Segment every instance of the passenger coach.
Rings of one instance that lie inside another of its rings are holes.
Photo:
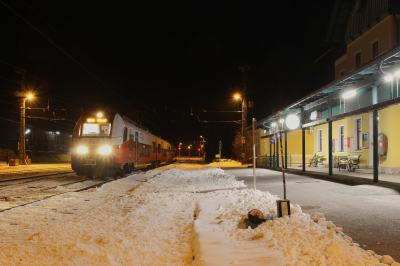
[[[71,156],[71,165],[76,174],[90,177],[111,175],[116,176],[121,176],[135,169],[146,168],[144,169],[154,168],[163,164],[171,163],[174,159],[175,147],[166,141],[152,134],[146,130],[136,125],[130,120],[114,111],[101,112],[85,114],[79,119],[74,128],[73,133]]]

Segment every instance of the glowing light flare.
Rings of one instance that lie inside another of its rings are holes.
[[[79,146],[77,149],[78,153],[84,154],[87,153],[88,149],[87,148],[83,146]]]
[[[27,97],[27,99],[33,99],[33,94],[28,94]]]
[[[298,116],[291,114],[293,115],[289,115],[286,119],[286,126],[290,129],[294,129],[298,128],[300,124],[300,120]]]
[[[352,91],[349,91],[343,94],[342,97],[345,99],[350,98],[356,95],[356,91],[354,90],[350,90]]]
[[[103,117],[103,115],[100,111],[98,114],[97,112],[97,117],[99,118]]]
[[[276,127],[277,123],[276,122],[272,122],[274,123],[271,123],[271,127]]]
[[[111,151],[111,147],[109,146],[103,146],[99,148],[100,155],[101,154],[109,154]]]
[[[279,121],[282,125],[284,123],[284,119],[280,119],[280,121]]]
[[[390,74],[386,76],[384,77],[386,78],[384,78],[386,82],[388,82],[393,81],[394,77],[394,76]]]
[[[93,118],[89,118],[88,117],[87,122],[95,122],[95,119]]]
[[[239,99],[241,98],[239,94],[235,94],[234,97],[234,98],[238,100]]]

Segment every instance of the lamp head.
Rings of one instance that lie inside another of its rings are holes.
[[[235,94],[234,97],[237,101],[238,100],[241,98],[239,94]]]
[[[33,98],[33,94],[28,94],[27,97],[27,99],[32,99]]]

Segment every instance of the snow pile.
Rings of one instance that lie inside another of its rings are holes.
[[[317,213],[311,217],[307,214],[302,213],[299,205],[291,205],[292,216],[276,219],[276,197],[267,192],[256,191],[247,189],[238,191],[224,192],[226,196],[212,201],[199,200],[199,208],[205,212],[199,211],[199,217],[195,223],[195,229],[201,246],[197,248],[197,256],[208,265],[219,264],[234,264],[239,263],[243,265],[281,265],[294,266],[317,265],[323,266],[372,265],[382,266],[387,265],[400,266],[389,256],[380,256],[371,251],[365,251],[349,237],[342,232],[342,228],[335,226],[331,221],[325,221],[323,214]],[[239,229],[238,224],[244,221],[249,210],[254,208],[258,209],[263,212],[266,222],[260,225],[255,229]],[[223,255],[214,250],[226,250]]]
[[[150,191],[154,192],[167,191],[184,191],[188,192],[205,191],[220,189],[234,188],[245,187],[244,182],[236,180],[235,176],[228,174],[222,170],[216,168],[208,167],[195,170],[189,170],[177,168],[171,168],[160,173],[153,178],[150,179],[135,190],[136,192],[143,191]]]

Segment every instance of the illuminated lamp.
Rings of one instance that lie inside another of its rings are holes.
[[[400,78],[400,70],[399,70],[395,72],[394,75],[396,78]]]
[[[97,122],[107,122],[107,119],[105,118],[99,118],[98,117]]]
[[[284,119],[280,119],[279,121],[282,125],[284,123]]]
[[[97,117],[100,118],[104,115],[100,112],[98,114],[97,112]]]
[[[33,97],[33,95],[32,94],[28,94],[27,97],[28,99],[32,99]]]
[[[293,115],[289,115],[286,119],[286,126],[290,129],[294,129],[298,128],[300,124],[300,120],[298,116],[291,114]]]
[[[109,154],[111,151],[111,147],[109,146],[103,146],[102,148],[101,146],[99,150],[100,154]]]
[[[384,80],[388,82],[393,81],[394,78],[393,75],[390,74],[386,76],[385,77],[384,79],[386,79]]]
[[[240,99],[240,95],[239,94],[235,94],[234,97],[236,99]]]
[[[271,125],[272,127],[276,127],[277,123],[275,122],[274,121]]]
[[[87,153],[87,151],[88,151],[86,147],[82,146],[79,146],[77,149],[78,153],[85,154],[83,153]]]
[[[350,90],[352,91],[349,91],[343,94],[342,97],[345,99],[352,97],[356,95],[356,91],[354,90]]]
[[[88,117],[87,122],[95,122],[95,119],[93,118],[89,118]]]

